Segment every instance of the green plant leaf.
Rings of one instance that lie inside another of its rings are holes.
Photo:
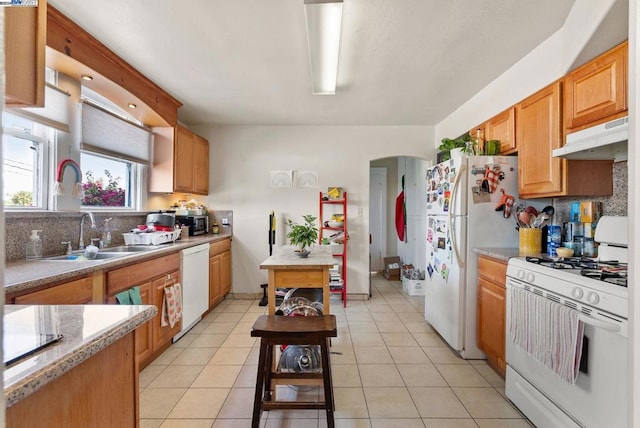
[[[297,246],[301,251],[318,241],[318,230],[315,224],[316,217],[312,215],[308,214],[303,216],[305,224],[299,224],[288,218],[287,224],[291,229],[287,236],[289,238],[291,245]]]

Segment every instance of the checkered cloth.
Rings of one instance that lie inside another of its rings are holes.
[[[499,181],[499,179],[500,171],[493,170],[487,167],[484,177],[488,185],[488,189],[489,193],[493,193],[496,189],[498,185]]]

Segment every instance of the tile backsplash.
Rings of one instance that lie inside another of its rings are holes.
[[[80,230],[80,219],[84,213],[76,212],[5,212],[5,242],[6,262],[25,260],[25,248],[32,230],[42,230],[41,235],[43,243],[43,257],[64,254],[66,246],[61,245],[62,241],[70,241],[74,250],[78,249]],[[121,233],[129,231],[136,226],[145,222],[147,212],[144,213],[94,213],[96,224],[96,229],[91,229],[89,218],[84,219],[84,242],[87,246],[92,238],[101,238],[106,218],[113,218],[109,223],[109,229],[112,233],[112,246],[125,244]]]
[[[613,195],[606,197],[577,197],[555,198],[554,201],[556,212],[554,216],[554,223],[558,224],[569,220],[569,216],[571,202],[578,201],[601,201],[603,204],[603,215],[628,216],[628,174],[627,161],[623,162],[617,162],[613,164]]]
[[[6,262],[25,260],[26,254],[26,245],[31,234],[31,230],[42,230],[41,235],[43,243],[43,256],[46,257],[64,254],[66,249],[61,243],[65,241],[71,241],[73,251],[78,249],[80,230],[80,221],[84,212],[17,212],[5,211],[5,244]],[[108,224],[111,232],[111,246],[125,245],[122,233],[127,232],[139,225],[145,223],[148,212],[95,212],[96,229],[91,229],[89,219],[85,217],[84,234],[84,242],[87,246],[92,238],[101,238],[104,230],[105,220],[111,218]],[[221,232],[231,232],[233,224],[233,210],[221,210],[219,211],[208,211],[211,226],[214,219],[219,223]],[[222,219],[227,219],[228,226],[222,226]]]

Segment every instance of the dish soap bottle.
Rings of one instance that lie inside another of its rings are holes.
[[[26,247],[26,259],[37,259],[42,257],[42,241],[39,234],[43,230],[32,230],[31,233],[30,239]]]

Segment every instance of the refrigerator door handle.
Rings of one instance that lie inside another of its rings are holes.
[[[460,255],[456,241],[455,226],[454,217],[456,217],[454,207],[459,186],[461,177],[466,173],[466,167],[463,163],[460,167],[453,184],[450,199],[448,221],[448,228],[450,233],[452,246],[454,251],[455,256],[459,267],[462,268],[464,267],[464,263]]]
[[[454,212],[455,214],[455,206],[456,196],[458,192],[460,184],[461,177],[465,174],[466,167],[464,163],[460,165],[458,173],[457,173],[453,183],[450,198],[449,213],[450,218]]]
[[[455,220],[454,222],[456,216],[450,214],[448,218],[448,227],[450,235],[452,245],[455,256],[459,267],[462,268],[464,267],[464,263],[460,254],[458,248],[456,241],[455,224]],[[460,217],[462,216],[457,216]]]

